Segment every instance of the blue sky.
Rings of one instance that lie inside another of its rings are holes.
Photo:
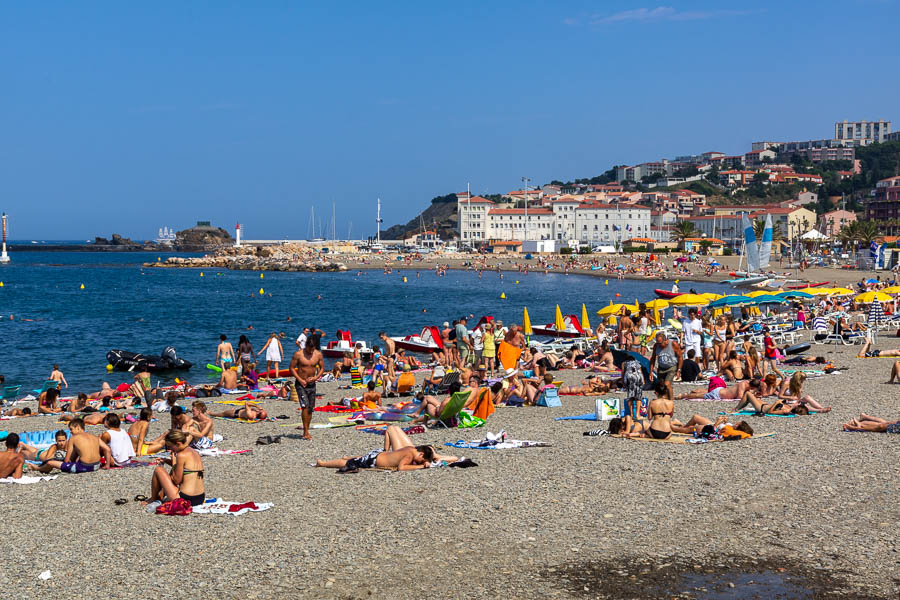
[[[657,2],[342,2],[3,3],[0,14],[0,208],[11,215],[12,238],[73,239],[118,233],[141,239],[152,237],[162,224],[183,228],[203,219],[228,228],[241,221],[249,238],[306,238],[311,205],[327,220],[336,202],[338,237],[372,235],[376,197],[382,197],[385,226],[413,218],[434,196],[464,189],[495,194],[517,187],[523,174],[537,182],[597,175],[611,166],[710,150],[744,152],[754,140],[830,137],[835,119],[892,119],[900,129],[897,25],[900,15],[898,1],[744,2]]]

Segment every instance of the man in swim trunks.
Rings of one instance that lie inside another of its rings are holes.
[[[871,339],[867,338],[857,355],[857,358],[878,357],[900,357],[900,349],[887,349],[879,350],[872,348],[873,344]]]
[[[237,391],[237,374],[236,367],[224,369],[216,386],[223,393],[232,393]]]
[[[234,350],[230,342],[227,341],[227,336],[224,334],[220,334],[220,342],[217,348],[216,359],[216,365],[221,367],[224,371],[226,370],[235,363],[235,357]]]
[[[22,477],[23,466],[25,463],[25,457],[17,451],[20,441],[19,435],[15,433],[10,433],[5,440],[5,444],[6,450],[0,454],[0,478],[5,478],[10,477],[17,479]]]
[[[313,339],[309,337],[304,348],[294,353],[289,368],[291,376],[295,378],[295,386],[302,409],[302,426],[297,429],[303,428],[303,438],[309,440],[313,439],[308,431],[316,401],[316,380],[324,371],[324,359],[322,353],[315,346]]]
[[[459,458],[452,456],[443,456],[436,454],[432,446],[413,446],[407,435],[398,426],[391,426],[386,429],[384,448],[372,450],[364,455],[355,457],[344,457],[330,461],[316,460],[316,467],[333,468],[339,469],[343,473],[353,473],[363,468],[383,468],[396,469],[402,471],[417,470],[431,467],[433,462],[438,461],[455,462]]]
[[[900,420],[894,421],[893,422],[861,413],[860,417],[851,419],[848,423],[841,424],[844,431],[882,432],[896,434],[900,434]]]
[[[525,339],[523,334],[519,331],[519,327],[515,324],[511,324],[505,336],[504,341],[509,344],[520,349],[525,349]]]
[[[265,420],[268,416],[266,411],[257,405],[251,404],[247,401],[245,401],[244,407],[226,409],[220,412],[207,411],[210,417],[219,417],[240,419],[253,421],[256,420]],[[210,434],[211,436],[211,427]]]
[[[67,473],[83,473],[95,471],[100,468],[110,469],[113,462],[110,447],[98,437],[85,432],[83,419],[74,419],[69,424],[70,436],[64,461],[52,460],[46,464]],[[100,464],[101,454],[105,459],[105,464],[102,468]]]
[[[716,386],[711,382],[710,386],[696,389],[680,395],[675,398],[676,400],[693,399],[718,400],[736,400],[742,398],[751,385],[747,380],[740,381],[732,388]]]

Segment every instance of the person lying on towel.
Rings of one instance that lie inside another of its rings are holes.
[[[251,421],[260,420],[264,420],[268,418],[267,411],[256,405],[250,404],[245,400],[244,407],[229,408],[219,412],[215,412],[209,411],[208,414],[212,417],[219,417],[241,419]]]
[[[740,439],[744,439],[753,435],[753,428],[745,421],[740,421],[736,424],[729,423],[726,416],[719,416],[715,422],[700,415],[694,414],[687,423],[682,424],[678,421],[673,419],[672,424],[672,430],[677,433],[691,434],[718,433],[725,440]]]
[[[862,414],[857,418],[853,418],[847,423],[842,424],[843,431],[878,432],[900,434],[900,420],[890,421],[876,417]]]
[[[385,468],[406,471],[423,469],[438,465],[443,462],[451,463],[457,461],[459,457],[437,454],[433,446],[414,446],[408,436],[400,427],[392,425],[388,427],[385,433],[385,440],[383,449],[375,449],[363,455],[330,460],[316,460],[316,467],[332,468],[337,469],[341,473],[357,473],[360,469],[373,468]]]

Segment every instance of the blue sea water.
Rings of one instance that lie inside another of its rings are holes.
[[[103,380],[115,384],[131,379],[127,373],[106,373],[106,354],[111,348],[157,354],[167,345],[175,346],[180,356],[196,364],[187,377],[199,383],[209,379],[206,362],[213,362],[219,334],[225,333],[235,345],[240,334],[246,334],[258,350],[272,331],[286,333],[282,343],[287,356],[296,348],[294,341],[303,326],[315,326],[327,332],[323,342],[333,338],[337,329],[350,329],[354,338],[376,343],[379,330],[392,335],[405,335],[464,315],[490,315],[520,324],[523,308],[527,306],[533,324],[551,322],[557,302],[565,313],[581,315],[581,302],[586,303],[592,319],[596,310],[612,301],[650,300],[659,281],[611,281],[606,286],[602,278],[550,273],[504,274],[451,271],[441,278],[428,270],[402,269],[386,276],[380,271],[333,273],[263,272],[227,271],[202,270],[143,268],[140,264],[168,256],[144,253],[34,252],[14,252],[10,264],[0,265],[0,329],[5,351],[0,355],[0,371],[10,384],[23,384],[23,390],[39,387],[55,363],[60,364],[73,391],[96,391]],[[721,286],[696,284],[698,291],[721,291]]]

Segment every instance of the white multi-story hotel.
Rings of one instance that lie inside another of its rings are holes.
[[[460,239],[463,244],[477,245],[491,241],[508,241],[545,240],[566,241],[573,240],[593,244],[610,244],[634,237],[646,237],[650,235],[651,217],[651,208],[633,204],[605,204],[564,197],[550,203],[549,207],[514,208],[509,205],[496,204],[482,197],[458,194],[458,218]]]

